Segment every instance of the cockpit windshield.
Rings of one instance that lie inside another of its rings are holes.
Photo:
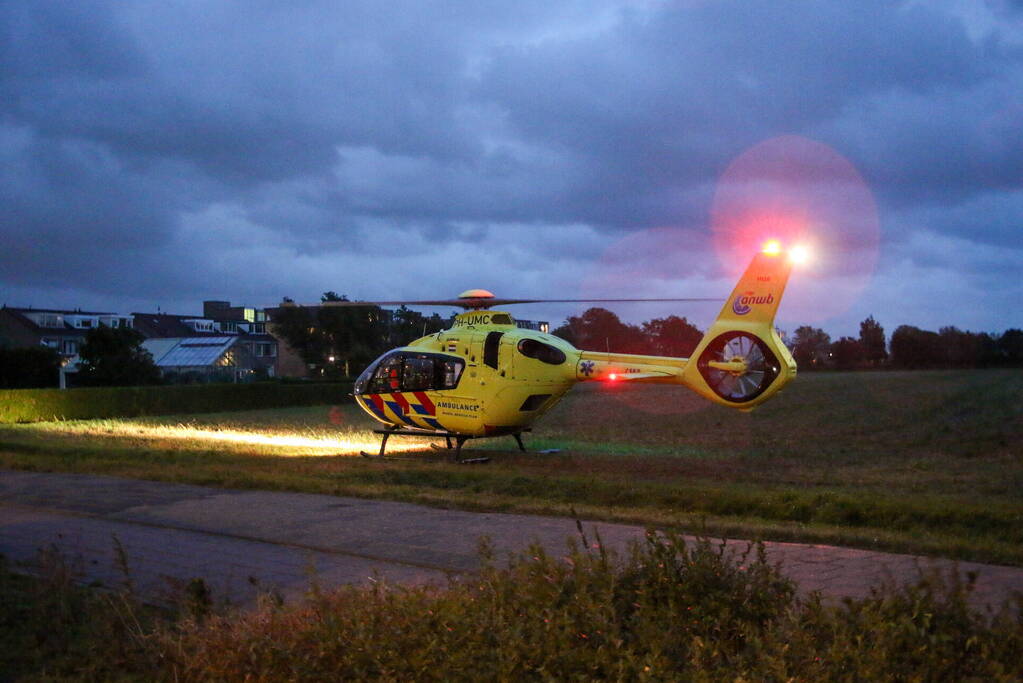
[[[409,391],[449,390],[457,387],[465,365],[464,360],[455,356],[407,351],[394,351],[381,356],[360,375],[354,386],[354,393],[359,394],[390,393]]]

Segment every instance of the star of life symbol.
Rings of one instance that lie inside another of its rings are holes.
[[[580,372],[585,376],[589,377],[594,371],[595,363],[592,361],[584,361],[580,363]]]

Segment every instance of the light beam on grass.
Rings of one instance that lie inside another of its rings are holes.
[[[345,438],[303,436],[285,432],[261,432],[230,430],[214,430],[183,426],[171,427],[146,428],[140,431],[154,430],[154,438],[165,438],[232,443],[236,444],[277,447],[301,450],[294,455],[357,455],[363,450],[374,450],[379,447],[378,441],[367,436],[364,440],[353,435]]]
[[[341,436],[316,434],[304,435],[293,432],[265,430],[256,431],[185,425],[151,425],[123,423],[75,431],[95,434],[99,436],[183,441],[225,443],[266,447],[287,450],[283,455],[295,455],[332,456],[336,455],[355,456],[364,450],[374,452],[379,448],[379,438],[370,432],[348,431]],[[388,451],[408,451],[417,449],[416,445],[388,442]]]

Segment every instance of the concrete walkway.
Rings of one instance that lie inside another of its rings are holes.
[[[129,580],[140,593],[155,599],[171,599],[191,578],[203,578],[219,599],[244,604],[268,589],[289,597],[302,594],[314,579],[323,588],[381,577],[391,581],[413,583],[445,580],[448,575],[476,569],[478,538],[489,535],[500,559],[536,540],[553,552],[564,551],[568,537],[579,537],[574,519],[455,511],[394,502],[305,494],[231,490],[88,475],[0,471],[0,553],[13,563],[30,569],[40,561],[40,550],[55,549],[81,572],[82,580],[115,587]],[[769,559],[798,584],[800,592],[820,591],[829,598],[863,597],[886,577],[904,583],[918,578],[920,568],[978,573],[975,606],[1000,605],[1015,591],[1023,591],[1023,569],[816,545],[766,542]],[[585,523],[591,543],[595,527],[607,546],[622,549],[645,533],[642,527],[605,523]]]

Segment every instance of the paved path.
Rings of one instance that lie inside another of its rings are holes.
[[[0,554],[27,568],[40,562],[40,549],[55,548],[81,571],[83,579],[114,587],[125,582],[124,561],[131,581],[144,595],[169,599],[191,578],[204,578],[218,598],[244,604],[266,589],[288,596],[304,593],[313,579],[323,587],[370,580],[375,576],[402,582],[443,581],[450,573],[472,571],[477,565],[476,547],[480,536],[490,536],[500,558],[536,540],[554,552],[564,551],[567,537],[579,537],[574,519],[446,510],[394,502],[307,494],[232,490],[87,475],[0,471]],[[801,592],[819,591],[831,598],[864,596],[886,577],[901,582],[916,579],[920,568],[977,572],[976,606],[1000,605],[1014,591],[1023,591],[1023,569],[816,545],[766,542],[768,557],[798,584]],[[589,535],[596,526],[606,546],[621,548],[644,535],[643,527],[606,523],[584,524]]]

